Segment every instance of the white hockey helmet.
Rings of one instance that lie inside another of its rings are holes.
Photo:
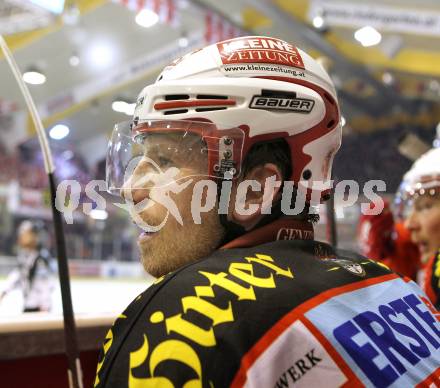
[[[424,154],[418,159],[414,163],[409,171],[404,176],[403,180],[405,183],[404,190],[404,194],[408,197],[427,194],[434,195],[440,190],[440,148],[433,148]]]
[[[413,200],[420,196],[429,195],[433,196],[440,194],[440,148],[433,148],[424,154],[415,161],[410,169],[404,176],[396,194],[394,205],[395,203],[396,216],[401,219],[405,219],[408,215],[412,208]]]
[[[139,95],[133,121],[131,138],[135,138],[141,134],[175,130],[197,133],[207,145],[207,172],[209,176],[223,178],[222,174],[228,172],[235,178],[239,173],[242,162],[253,145],[262,142],[284,139],[290,148],[292,173],[289,179],[306,190],[309,199],[313,191],[318,192],[318,199],[325,199],[331,188],[330,182],[333,159],[341,144],[341,131],[339,107],[334,86],[328,74],[314,59],[300,49],[280,39],[261,36],[248,36],[223,41],[192,52],[176,60],[164,69],[154,84],[145,87]],[[123,135],[117,130],[110,145],[107,174],[110,189],[120,187],[120,183],[111,181],[121,177],[119,170],[123,164],[117,162],[115,154],[125,147],[116,145]]]

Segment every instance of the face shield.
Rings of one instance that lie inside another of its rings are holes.
[[[402,181],[396,194],[394,204],[396,216],[400,221],[405,221],[422,198],[431,197],[436,197],[440,196],[440,176],[435,177],[427,176],[416,182]]]
[[[114,129],[108,148],[106,164],[106,175],[107,189],[111,194],[120,195],[122,190],[151,189],[171,185],[193,176],[222,179],[231,179],[239,175],[242,157],[244,133],[240,128],[232,128],[220,129],[212,123],[196,121],[176,120],[146,120],[134,122],[130,121],[117,124]]]

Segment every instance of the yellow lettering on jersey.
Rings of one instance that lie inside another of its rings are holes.
[[[183,386],[186,388],[197,388],[202,387],[201,380],[201,363],[195,351],[190,346],[183,342],[176,340],[168,340],[158,345],[153,351],[150,357],[149,366],[149,370],[152,377],[148,378],[138,378],[133,375],[133,370],[141,365],[148,359],[149,347],[147,336],[143,335],[143,343],[140,348],[135,351],[130,353],[129,368],[129,373],[128,388],[146,388],[150,387],[173,388],[173,383],[167,378],[159,376],[154,376],[157,367],[161,362],[172,360],[183,363],[192,369],[196,374],[198,378],[189,381]]]
[[[228,308],[222,309],[205,300],[195,296],[183,297],[181,301],[185,313],[189,310],[193,310],[198,312],[203,315],[209,318],[213,321],[213,326],[226,322],[230,322],[234,320],[232,310],[231,302],[228,303]]]
[[[110,329],[107,333],[105,339],[106,342],[103,346],[103,350],[104,356],[102,360],[97,365],[96,376],[94,384],[94,388],[98,385],[100,381],[99,377],[99,373],[103,365],[105,359],[105,355],[108,351],[111,346],[113,340],[113,336],[112,329]]]
[[[275,282],[273,278],[273,273],[269,277],[263,278],[257,277],[253,275],[253,268],[252,264],[240,263],[230,263],[229,270],[230,274],[243,281],[257,287],[264,288],[276,288]]]
[[[228,273],[222,272],[216,274],[203,271],[198,272],[207,278],[208,278],[211,287],[215,285],[220,287],[234,294],[238,297],[238,300],[256,300],[255,292],[252,286],[248,288],[244,287],[237,283],[231,280],[226,278],[227,274]]]
[[[196,294],[199,297],[214,297],[215,295],[211,286],[197,286],[195,287],[194,287]]]
[[[130,353],[129,358],[129,367],[128,386],[131,388],[140,388],[141,386],[145,386],[144,384],[147,379],[145,378],[138,378],[133,375],[133,370],[143,364],[146,360],[149,352],[149,347],[147,335],[143,335],[143,342],[140,348]]]
[[[163,377],[142,378],[138,378],[133,375],[133,369],[134,369],[140,366],[146,361],[148,356],[149,350],[148,338],[144,334],[143,339],[144,339],[143,343],[139,349],[135,351],[130,353],[129,364],[129,371],[128,388],[141,388],[156,387],[173,388],[174,386],[170,380]]]
[[[201,380],[202,376],[201,363],[197,354],[189,345],[181,341],[175,340],[168,340],[159,344],[154,350],[151,355],[149,364],[150,368],[150,373],[153,377],[156,368],[159,364],[165,361],[172,360],[183,363],[192,369],[196,374],[198,378],[189,381],[184,384],[184,388],[202,388],[202,382]],[[166,387],[166,386],[158,383],[157,387]]]
[[[290,269],[290,268],[285,269],[279,268],[281,267],[276,266],[272,258],[273,257],[271,257],[267,255],[257,254],[256,257],[248,257],[244,258],[250,263],[251,262],[255,262],[265,266],[275,271],[277,276],[284,276],[289,278],[293,278],[294,277]]]
[[[105,359],[105,357],[107,353],[111,347],[113,342],[113,336],[112,327],[107,333],[105,338],[105,342],[103,346],[103,359],[98,363],[94,385],[95,388],[100,382],[99,375],[99,373],[104,363]],[[115,320],[115,324],[118,319],[124,319],[127,317],[123,314],[122,314],[118,316],[119,317]]]
[[[209,330],[205,330],[194,324],[182,318],[182,314],[177,314],[165,320],[167,332],[169,334],[172,332],[179,334],[197,343],[202,346],[209,347],[216,345],[216,341],[212,326]]]
[[[173,388],[175,387],[173,383],[168,379],[164,377],[153,377],[151,378],[138,378],[128,385],[129,388]]]
[[[167,378],[154,376],[157,366],[168,359],[183,363],[193,369],[197,375],[197,379],[190,380],[183,385],[184,388],[197,388],[202,387],[202,373],[200,359],[189,343],[194,342],[203,347],[211,347],[216,345],[216,339],[213,328],[217,325],[234,321],[232,301],[228,300],[227,308],[222,308],[202,298],[216,298],[213,286],[218,286],[238,297],[238,300],[256,300],[254,287],[265,288],[276,288],[274,274],[292,279],[294,276],[289,267],[285,269],[277,266],[272,257],[267,255],[257,254],[256,257],[245,257],[246,262],[233,262],[229,265],[228,272],[213,273],[202,271],[198,272],[209,280],[209,286],[194,286],[195,295],[186,296],[181,299],[183,313],[166,318],[162,311],[157,311],[150,316],[150,323],[158,324],[164,321],[167,333],[177,333],[190,342],[188,343],[181,340],[170,339],[160,343],[153,350],[148,361],[151,378],[137,378],[132,375],[133,369],[138,367],[148,360],[148,339],[144,334],[144,342],[141,348],[130,354],[129,388],[151,387],[155,386],[167,388],[173,387],[173,383]],[[212,325],[207,329],[201,327],[182,316],[190,310],[194,311],[207,317],[212,321]],[[254,263],[262,265],[270,270],[268,277],[261,277],[254,275]],[[250,286],[246,287],[226,277],[230,275],[246,283]]]
[[[435,266],[434,274],[436,277],[440,277],[440,253],[436,259],[436,263]]]

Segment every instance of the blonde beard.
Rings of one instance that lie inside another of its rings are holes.
[[[166,225],[148,241],[144,243],[139,243],[141,257],[141,261],[145,270],[154,277],[160,277],[185,265],[203,258],[207,256],[217,249],[224,237],[225,233],[224,229],[220,222],[217,209],[203,215],[201,224],[194,224],[189,216],[184,222],[183,227],[172,219],[172,224]]]

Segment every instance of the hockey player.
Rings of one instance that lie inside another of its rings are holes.
[[[322,385],[412,386],[437,381],[440,361],[440,340],[437,313],[419,288],[373,261],[313,240],[311,205],[328,196],[332,162],[341,140],[340,114],[334,87],[328,75],[309,55],[287,42],[275,38],[255,36],[238,38],[214,44],[180,58],[164,69],[157,81],[141,92],[131,125],[116,125],[109,149],[107,177],[109,188],[121,192],[135,222],[145,229],[139,239],[142,263],[147,271],[159,277],[155,284],[138,296],[118,318],[106,337],[97,368],[95,387],[284,387],[295,384],[311,387]]]
[[[361,214],[358,226],[358,240],[361,254],[369,258],[381,262],[400,275],[408,277],[415,281],[420,273],[422,266],[420,262],[420,255],[418,247],[411,240],[410,234],[402,220],[398,219],[396,220],[392,212],[388,201],[384,200],[384,210],[379,214],[375,215]]]
[[[433,148],[418,159],[404,177],[405,186],[403,197],[406,204],[409,209],[405,225],[410,231],[412,240],[419,248],[422,263],[424,268],[423,285],[425,291],[437,308],[440,306],[440,203],[440,148]]]
[[[18,288],[23,292],[23,312],[31,312],[50,311],[52,304],[52,292],[54,288],[54,275],[49,263],[51,259],[49,253],[42,243],[43,226],[37,222],[27,220],[22,222],[18,228],[17,233],[17,239],[18,251],[17,256],[18,268],[12,271],[6,280],[6,284],[0,294],[0,300],[11,291]]]

